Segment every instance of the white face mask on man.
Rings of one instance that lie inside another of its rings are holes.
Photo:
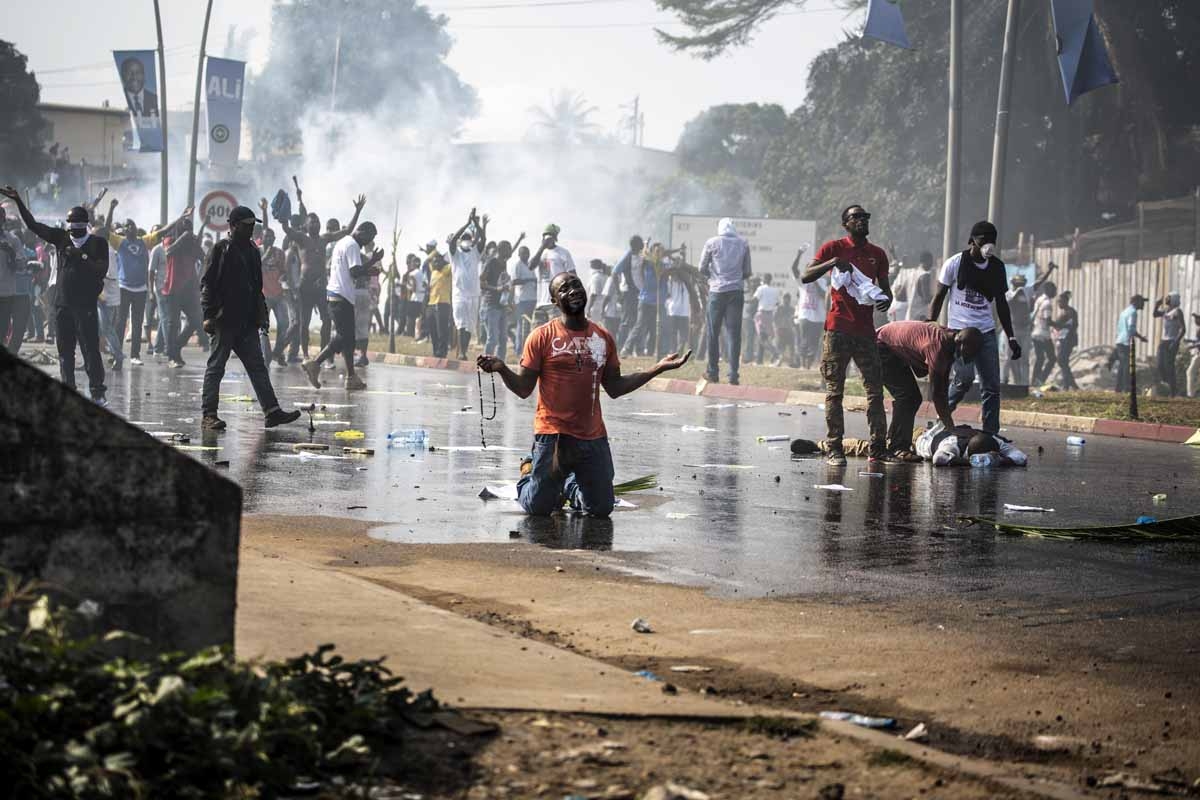
[[[991,258],[995,256],[997,252],[996,244],[988,242],[984,244],[979,248],[984,258]]]

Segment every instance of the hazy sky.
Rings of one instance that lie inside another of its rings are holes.
[[[790,111],[803,100],[808,63],[818,52],[843,40],[847,29],[861,29],[861,15],[848,17],[843,11],[830,9],[828,0],[815,0],[808,11],[788,13],[767,23],[752,44],[710,62],[673,52],[658,42],[651,26],[667,22],[669,30],[682,30],[648,0],[446,0],[428,4],[450,18],[449,29],[456,41],[448,62],[480,93],[482,113],[465,128],[465,140],[515,140],[529,127],[528,106],[545,102],[558,89],[574,90],[599,109],[593,119],[606,128],[614,127],[624,112],[619,108],[639,95],[645,116],[645,145],[673,150],[684,123],[708,106],[730,102],[776,102]],[[110,0],[100,5],[72,0],[42,0],[6,17],[1,37],[14,41],[38,76],[45,102],[98,105],[107,99],[115,106],[123,103],[111,50],[156,47],[151,0]],[[203,14],[202,0],[162,0],[169,108],[191,107]],[[253,1],[215,0],[209,39],[209,54],[222,56],[230,25],[256,31],[251,54],[251,71],[266,59],[272,0]]]

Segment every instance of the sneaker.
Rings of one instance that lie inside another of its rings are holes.
[[[370,363],[368,359],[365,355],[360,355],[355,362],[355,367],[367,367]]]
[[[205,415],[202,420],[201,426],[202,430],[215,431],[223,431],[227,427],[226,422],[215,415]]]
[[[529,475],[532,470],[532,456],[525,456],[522,460],[520,464],[519,472],[522,477]]]
[[[921,457],[911,450],[895,452],[891,457],[894,463],[919,463],[923,461]]]
[[[830,451],[827,456],[826,462],[828,466],[835,467],[845,467],[847,464],[847,459],[842,451]]]
[[[139,357],[132,357],[129,359],[131,366],[142,366],[144,361]]]
[[[736,386],[740,385],[739,379],[735,378],[730,378],[729,383],[732,386]]]
[[[183,364],[173,359],[169,359],[167,363],[167,369],[175,369],[182,368]]]
[[[322,365],[322,369],[327,370],[336,370],[336,365],[332,360],[327,362]]]
[[[320,365],[314,361],[305,361],[301,363],[301,367],[305,373],[311,385],[317,389],[321,388],[321,384],[319,378]]]
[[[282,355],[280,355],[274,359],[276,364],[282,367],[286,367],[287,363]]]
[[[719,383],[719,376],[710,374],[706,374],[704,379],[709,383]]]
[[[120,371],[122,366],[122,361],[115,358],[110,358],[108,364],[109,369],[112,371]]]
[[[265,417],[265,428],[271,428],[293,422],[300,418],[301,414],[300,410],[286,411],[277,408]]]
[[[347,390],[365,390],[367,387],[366,383],[356,375],[351,375],[346,377],[344,387]]]
[[[93,395],[92,399],[94,403],[98,406],[102,408],[106,408],[110,405],[104,393],[99,395]]]

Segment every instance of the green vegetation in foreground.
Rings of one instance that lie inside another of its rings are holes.
[[[363,777],[394,773],[403,762],[399,731],[402,715],[437,708],[428,692],[416,697],[377,660],[346,661],[325,644],[315,652],[280,662],[238,662],[228,650],[214,647],[194,653],[168,653],[141,660],[113,655],[140,643],[137,637],[119,632],[80,635],[98,612],[82,606],[75,611],[56,605],[38,584],[22,584],[9,575],[0,592],[0,783],[13,798],[269,798],[298,793],[301,787],[318,788],[337,775]]]

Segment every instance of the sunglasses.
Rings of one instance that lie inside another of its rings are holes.
[[[847,215],[847,220],[854,219],[859,219],[870,220],[871,214],[867,212],[858,212]]]

